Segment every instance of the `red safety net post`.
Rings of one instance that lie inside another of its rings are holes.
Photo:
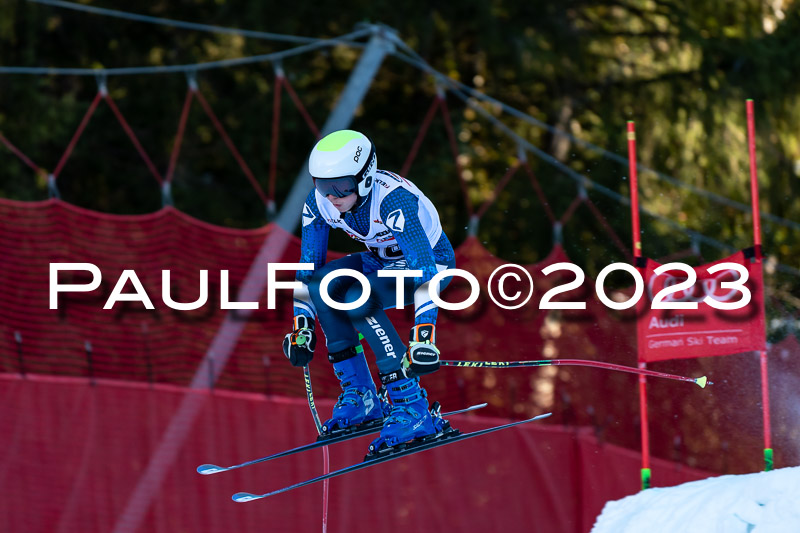
[[[479,220],[484,215],[486,211],[497,199],[499,195],[520,167],[520,162],[517,162],[508,169],[506,173],[496,186],[490,197],[485,200],[475,215]]]
[[[146,165],[148,169],[155,179],[163,186],[164,181],[159,172],[144,149],[133,131],[111,97],[108,93],[105,83],[102,82],[100,92],[114,114],[120,124]]]
[[[194,72],[187,75],[188,87],[184,101],[172,150],[170,156],[169,164],[162,187],[162,196],[164,205],[168,205],[172,203],[171,194],[171,184],[174,178],[174,174],[183,140],[185,135],[185,129],[194,95],[197,89],[196,81]]]
[[[170,156],[169,164],[167,172],[164,179],[170,183],[173,179],[175,170],[183,138],[185,134],[185,128],[189,113],[193,96],[195,91],[192,89],[188,89],[186,95],[183,105],[175,140]]]
[[[32,169],[38,174],[43,173],[43,169],[37,165],[20,150],[14,145],[0,132],[0,142],[4,145],[25,164]]]
[[[496,202],[500,194],[520,168],[525,168],[532,185],[549,220],[553,226],[554,242],[561,245],[561,228],[563,224],[563,219],[571,217],[571,210],[566,214],[560,222],[556,220],[548,201],[541,188],[540,184],[529,166],[524,148],[519,145],[517,162],[510,167],[498,183],[489,198],[488,197],[472,217],[470,223],[470,231],[473,236],[477,231],[477,225],[490,206]],[[577,206],[578,200],[577,199],[573,202],[572,211]]]
[[[437,96],[440,100],[440,108],[442,113],[450,147],[454,160],[457,174],[462,191],[467,212],[470,219],[472,220],[474,215],[473,209],[470,201],[466,183],[463,174],[463,170],[459,161],[459,153],[452,123],[446,101],[445,95],[441,88],[437,88]]]
[[[98,78],[98,91],[85,115],[53,172],[48,178],[51,196],[59,196],[55,183],[87,125],[101,100],[105,100],[125,132],[142,158],[151,173],[162,186],[164,182],[160,174],[112,98],[108,93],[105,77],[101,74]]]
[[[283,87],[284,87],[309,128],[317,140],[320,136],[320,131],[294,90],[288,79],[284,75],[282,82]]]
[[[274,216],[276,211],[275,196],[277,177],[277,165],[280,130],[281,100],[282,92],[284,88],[316,139],[320,138],[320,131],[288,80],[280,63],[274,63],[275,75],[275,86],[273,98],[273,112],[270,165],[267,210],[270,218]]]
[[[691,243],[689,248],[667,255],[656,260],[660,263],[665,264],[671,262],[679,261],[688,257],[697,257],[701,262],[705,262],[701,253],[699,245],[695,237],[691,237]]]
[[[436,90],[436,97],[427,111],[420,128],[407,157],[400,170],[401,175],[406,176],[418,154],[421,144],[425,137],[437,110],[441,110],[442,116],[455,166],[457,175],[462,192],[469,219],[472,226],[471,233],[474,232],[475,226],[479,217],[475,215],[470,201],[467,186],[463,176],[463,170],[459,161],[459,152],[453,126],[447,106],[444,89],[437,85]]]
[[[586,191],[582,184],[578,188],[578,192],[570,204],[560,218],[552,223],[553,229],[553,239],[554,243],[561,245],[563,240],[562,231],[563,226],[570,220],[577,209],[587,198]]]
[[[632,260],[633,257],[628,249],[605,218],[597,207],[586,194],[585,189],[583,189],[581,195],[582,201],[590,210],[596,219],[603,227],[609,235],[617,248],[625,255],[628,260]]]
[[[55,182],[63,169],[67,161],[73,152],[74,148],[86,127],[91,117],[94,113],[100,101],[103,97],[103,93],[98,91],[81,121],[76,131],[55,168],[50,177],[53,183]]]
[[[406,159],[401,168],[400,173],[401,176],[407,176],[412,164],[416,158],[420,147],[426,135],[430,125],[435,115],[436,111],[440,108],[442,100],[441,94],[437,92],[437,96],[435,97],[428,110],[418,133],[412,145],[412,147]]]
[[[596,206],[588,196],[586,189],[583,184],[579,185],[577,195],[562,215],[559,220],[556,220],[545,200],[539,184],[529,167],[526,164],[526,169],[530,176],[538,195],[547,209],[548,216],[553,224],[554,229],[555,241],[560,244],[561,242],[561,228],[571,219],[578,207],[582,204],[586,205],[594,217],[606,231],[616,246],[627,258],[631,259],[631,255],[617,234]]]
[[[548,218],[552,224],[556,224],[556,218],[542,190],[541,185],[530,167],[524,150],[520,149],[520,158],[522,162],[522,165],[527,174]]]
[[[201,92],[196,89],[196,96],[207,115],[222,138],[224,142],[255,190],[265,207],[268,203],[268,199],[252,172],[240,154],[238,150]]]
[[[639,214],[638,183],[636,153],[636,142],[635,125],[633,121],[627,121],[627,132],[631,206],[632,235],[633,254],[636,268],[640,268],[638,261],[641,256],[642,250]],[[642,490],[650,488],[651,484],[650,451],[649,440],[649,430],[646,387],[646,378],[643,374],[639,378],[642,464],[641,469],[641,486]],[[646,363],[640,360],[638,364],[640,369],[646,369]]]
[[[752,99],[747,99],[746,104],[748,147],[749,154],[751,197],[755,254],[754,261],[760,264],[763,270],[762,255],[759,199],[755,136],[754,104]],[[773,470],[774,458],[771,442],[771,429],[769,399],[769,390],[768,367],[766,345],[766,338],[764,338],[764,347],[760,352],[760,359],[764,444],[764,457],[765,471]]]
[[[567,208],[558,221],[558,224],[562,226],[569,221],[579,205],[582,203],[581,195],[583,194],[583,187],[581,186],[578,193]]]

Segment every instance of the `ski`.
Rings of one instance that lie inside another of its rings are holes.
[[[322,435],[314,442],[267,456],[235,465],[226,467],[219,466],[212,464],[204,464],[197,467],[197,473],[204,475],[209,475],[228,471],[244,467],[303,452],[325,446],[338,443],[377,432],[381,430],[383,421],[379,420],[360,425],[345,431],[335,432],[329,435]],[[482,403],[459,410],[441,414],[445,417],[473,411],[487,406],[487,403]]]
[[[427,450],[461,441],[549,417],[553,413],[547,413],[528,419],[509,423],[467,433],[459,433],[454,429],[449,437],[446,432],[443,436],[438,436],[429,440],[423,440],[418,444],[410,445],[403,449],[380,452],[373,458],[367,457],[363,462],[354,464],[332,472],[319,476],[263,494],[255,494],[244,492],[235,493],[232,497],[233,501],[241,503],[252,501],[283,493],[321,481],[353,472],[379,464]]]

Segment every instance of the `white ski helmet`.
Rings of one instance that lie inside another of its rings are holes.
[[[332,195],[338,197],[343,197],[356,192],[360,198],[367,196],[371,190],[374,180],[377,162],[374,145],[364,134],[351,130],[340,130],[324,136],[314,147],[309,158],[309,172],[314,180],[315,186],[323,196]]]

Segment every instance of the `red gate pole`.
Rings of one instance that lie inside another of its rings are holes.
[[[760,216],[755,137],[754,105],[752,99],[746,99],[746,106],[748,143],[750,170],[751,204],[752,208],[753,228],[755,252],[755,259],[763,270],[761,243]],[[766,338],[764,338],[764,347],[760,352],[760,359],[764,444],[764,456],[765,472],[773,469],[774,462],[771,444],[771,431],[769,399],[769,387],[766,342]],[[765,313],[762,308],[761,313]]]
[[[638,260],[641,256],[642,249],[639,214],[638,185],[636,150],[636,142],[635,125],[634,121],[627,121],[628,152],[630,184],[633,255],[635,266],[639,269]],[[646,375],[639,375],[639,384],[640,413],[641,423],[641,450],[642,456],[641,479],[641,486],[642,490],[649,488],[651,484],[650,453],[649,440],[649,428],[646,387]],[[638,365],[639,369],[646,369],[646,363],[639,360]]]

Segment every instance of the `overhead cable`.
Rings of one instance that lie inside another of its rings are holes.
[[[479,105],[464,92],[458,89],[451,89],[452,93],[460,99],[469,107],[475,110],[524,149],[531,152],[544,161],[562,172],[571,179],[579,186],[594,190],[626,206],[630,206],[630,198],[597,183],[574,170],[550,154],[542,150],[521,137],[505,124]],[[736,248],[691,229],[684,227],[670,219],[640,206],[641,212],[665,224],[674,230],[686,234],[695,242],[701,242],[729,253],[736,252]],[[776,267],[779,271],[800,277],[800,269],[778,263]]]
[[[344,40],[357,39],[370,34],[372,29],[361,29],[345,35],[340,38],[328,40],[321,40],[286,50],[266,54],[191,64],[167,66],[131,67],[115,68],[65,68],[43,67],[14,67],[0,66],[0,74],[72,75],[79,76],[93,76],[104,75],[111,76],[176,73],[183,73],[237,66],[256,63],[278,61],[314,50],[339,44]],[[358,43],[347,43],[356,47]]]
[[[233,28],[221,26],[190,22],[138,14],[111,9],[97,7],[60,0],[27,0],[30,2],[100,15],[130,20],[152,24],[206,32],[237,35],[244,37],[266,40],[300,43],[313,43],[326,39],[307,37]]]
[[[395,53],[396,57],[430,74],[449,86],[460,90],[479,100],[489,103],[500,108],[506,113],[537,127],[544,129],[552,134],[567,138],[571,141],[589,150],[626,167],[629,163],[626,158],[573,135],[539,120],[532,116],[445,75],[432,67],[416,53],[410,54]],[[641,164],[637,164],[637,168],[642,172],[648,173],[677,187],[689,190],[695,194],[720,204],[748,213],[752,211],[751,206],[698,187]],[[800,223],[767,213],[761,213],[761,218],[772,223],[800,231]],[[402,48],[407,52],[411,50],[406,46]]]

